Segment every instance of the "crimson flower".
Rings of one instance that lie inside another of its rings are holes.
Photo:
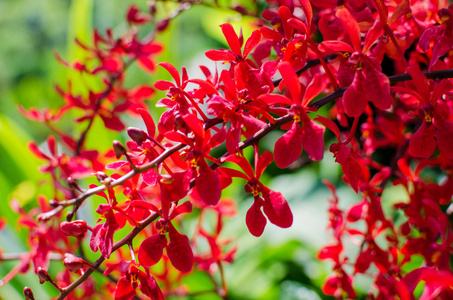
[[[234,30],[233,26],[228,23],[224,24],[220,26],[223,33],[231,50],[209,50],[205,53],[208,58],[214,61],[224,61],[232,63],[232,66],[245,61],[251,50],[253,50],[259,43],[261,39],[261,35],[259,30],[255,30],[246,42],[244,48],[243,53],[241,49],[243,45],[243,40],[242,33],[239,38]]]
[[[366,182],[368,181],[363,180],[363,175],[367,173],[366,167],[362,164],[355,158],[354,151],[346,145],[351,141],[352,136],[350,135],[346,141],[342,141],[340,135],[340,131],[337,125],[331,120],[321,116],[317,116],[316,120],[322,123],[332,131],[338,139],[338,143],[332,144],[329,149],[333,154],[336,159],[335,161],[341,165],[343,174],[345,175],[354,191],[358,193],[359,181]],[[356,117],[355,124],[358,121]],[[355,130],[354,128],[351,132],[353,133]]]
[[[213,61],[222,61],[229,62],[231,65],[229,72],[230,78],[234,80],[238,90],[247,90],[248,94],[255,98],[261,94],[271,92],[274,87],[271,78],[274,74],[276,70],[276,62],[267,62],[259,68],[250,60],[247,58],[251,50],[253,50],[259,43],[261,39],[261,35],[259,30],[255,30],[250,37],[245,43],[243,53],[241,50],[243,43],[242,33],[239,38],[231,24],[226,23],[226,24],[221,25],[222,31],[231,50],[210,50],[206,52],[206,56]]]
[[[183,213],[190,213],[192,210],[192,206],[191,202],[185,202],[175,207],[170,211],[163,209],[161,212],[151,204],[148,203],[150,209],[156,211],[161,215],[161,219],[157,221],[156,228],[159,232],[145,239],[140,246],[138,253],[138,259],[141,265],[146,266],[152,266],[161,260],[163,254],[163,250],[165,249],[172,265],[181,272],[188,272],[192,269],[193,263],[193,253],[187,236],[180,234],[172,224],[171,220]],[[169,243],[167,240],[166,234],[168,233]]]
[[[255,99],[248,89],[239,89],[237,85],[233,80],[228,72],[225,69],[221,74],[220,78],[224,84],[223,88],[224,92],[224,96],[216,95],[208,100],[208,113],[212,114],[219,118],[223,119],[225,123],[230,122],[230,125],[227,131],[226,143],[227,151],[230,153],[234,153],[238,152],[239,144],[241,140],[241,136],[249,137],[257,131],[265,127],[266,123],[255,117],[255,115],[262,114],[271,121],[273,118],[269,113],[252,104]]]
[[[114,191],[110,189],[109,192],[109,197],[108,199],[104,192],[96,194],[108,200],[108,203],[109,204],[100,204],[96,211],[97,213],[101,215],[101,219],[105,219],[105,223],[97,224],[92,230],[92,235],[90,241],[90,246],[91,250],[95,252],[99,249],[103,257],[109,258],[112,252],[113,246],[113,238],[114,232],[125,226],[126,219],[120,212],[114,213],[114,209],[120,210],[116,206],[117,203],[114,195]],[[93,187],[93,185],[89,187]]]
[[[206,230],[199,223],[199,228],[198,230],[199,234],[207,240],[210,250],[206,253],[199,253],[195,258],[199,269],[212,273],[215,269],[215,264],[219,264],[223,261],[229,263],[233,261],[237,248],[233,247],[226,251],[221,248],[231,242],[231,240],[222,240],[220,237],[221,231],[223,227],[223,217],[229,217],[233,216],[237,213],[236,202],[232,199],[223,199],[215,206],[206,206],[201,210],[200,221],[204,217],[203,213],[208,210],[214,210],[216,214],[217,223],[214,229],[213,235]]]
[[[421,126],[418,129],[412,136],[409,143],[409,153],[414,156],[426,158],[432,155],[437,145],[441,154],[453,160],[453,151],[451,147],[453,140],[453,123],[446,112],[446,102],[442,100],[442,95],[451,90],[453,87],[450,81],[446,79],[436,82],[432,91],[430,93],[430,87],[424,74],[416,67],[409,67],[408,71],[414,82],[410,89],[402,87],[395,88],[395,90],[407,93],[415,97],[419,103],[418,114],[422,120]]]
[[[288,112],[293,118],[291,129],[286,132],[282,137],[277,140],[274,150],[275,156],[275,161],[278,167],[285,168],[295,161],[301,155],[304,145],[306,151],[311,159],[316,160],[321,160],[323,156],[323,139],[324,127],[312,121],[308,116],[307,112],[309,109],[307,106],[310,101],[320,93],[322,87],[319,76],[315,76],[306,88],[300,84],[298,77],[293,68],[288,62],[282,62],[278,68],[283,77],[283,81],[286,85],[292,98],[281,95],[275,94],[264,95],[258,98],[264,101],[269,105],[282,104],[291,106]]]
[[[273,30],[265,26],[261,27],[260,30],[261,34],[270,41],[265,44],[268,48],[271,44],[279,57],[284,61],[288,61],[296,68],[300,68],[305,64],[307,55],[307,43],[309,38],[313,33],[315,28],[311,24],[313,14],[311,5],[309,1],[305,0],[300,1],[305,15],[305,23],[299,19],[293,16],[294,8],[290,8],[286,6],[280,6],[277,13],[270,10],[265,10],[263,13],[263,17],[271,22],[274,28]],[[263,51],[254,51],[253,56],[259,58]]]
[[[130,300],[137,294],[136,290],[137,286],[140,290],[140,291],[151,299],[156,300],[163,300],[164,297],[156,281],[152,275],[139,269],[134,263],[131,263],[127,271],[125,276],[121,277],[118,281],[116,288],[114,292],[114,300]]]
[[[430,71],[433,66],[438,60],[441,56],[445,54],[453,48],[453,3],[448,8],[444,8],[438,11],[438,14],[441,20],[440,25],[429,28],[425,30],[420,38],[419,42],[419,46],[425,51],[431,48],[432,44],[432,55],[429,67]]]
[[[368,102],[372,102],[378,108],[384,110],[389,109],[392,103],[392,99],[390,95],[390,90],[389,79],[381,71],[380,65],[376,59],[366,55],[366,54],[376,40],[382,35],[383,31],[381,23],[377,20],[367,33],[363,46],[361,46],[361,38],[359,25],[347,8],[343,7],[336,12],[336,16],[340,19],[349,37],[350,44],[340,41],[326,41],[322,42],[320,47],[330,51],[339,52],[347,52],[352,53],[347,62],[342,62],[338,70],[337,75],[341,86],[345,87],[349,86],[343,96],[343,106],[345,111],[348,116],[355,117],[360,116],[365,110]]]
[[[251,234],[257,237],[261,236],[267,223],[264,213],[270,222],[282,228],[287,228],[291,226],[293,221],[293,216],[287,201],[281,193],[271,190],[259,181],[262,174],[265,169],[273,160],[272,154],[268,151],[263,152],[261,156],[258,156],[258,151],[255,147],[255,172],[246,158],[236,155],[230,155],[224,160],[237,164],[244,172],[222,167],[223,170],[233,177],[238,177],[247,180],[245,187],[245,192],[253,194],[254,198],[254,202],[247,212],[246,219],[247,226]],[[260,209],[263,208],[263,213]]]
[[[186,69],[182,67],[182,76],[177,69],[169,63],[165,62],[157,64],[167,70],[174,79],[175,83],[169,81],[161,80],[156,81],[154,85],[157,90],[164,91],[168,91],[167,98],[160,99],[155,106],[171,108],[171,110],[166,111],[162,114],[158,124],[159,133],[164,134],[167,132],[180,129],[185,125],[181,117],[191,113],[192,109],[196,110],[205,121],[208,119],[193,98],[198,98],[202,104],[202,101],[206,95],[218,94],[218,92],[211,82],[199,79],[189,79]],[[200,88],[193,92],[189,93],[185,91],[185,89],[189,83],[194,83],[200,86]]]
[[[221,186],[220,176],[216,171],[211,169],[206,162],[205,158],[215,162],[218,160],[208,155],[211,150],[219,145],[225,140],[226,134],[224,128],[212,136],[210,131],[205,131],[201,122],[194,114],[188,114],[182,117],[183,119],[194,135],[194,139],[193,140],[182,134],[177,132],[169,132],[166,134],[166,138],[189,145],[191,149],[186,152],[186,160],[190,161],[190,167],[187,172],[186,176],[190,178],[195,178],[195,186],[194,188],[203,202],[209,205],[216,205],[220,199],[222,187]]]

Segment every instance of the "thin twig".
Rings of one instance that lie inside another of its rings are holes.
[[[104,184],[87,190],[81,194],[77,197],[69,200],[64,201],[60,201],[58,206],[52,210],[48,212],[38,215],[38,220],[48,220],[57,213],[61,211],[64,207],[72,205],[79,205],[87,198],[98,193],[102,192],[111,188],[122,184],[136,175],[145,171],[149,169],[157,167],[157,166],[174,153],[187,146],[183,144],[178,144],[163,152],[161,155],[151,162],[150,162],[139,167],[135,170],[133,170],[115,180],[113,180],[108,184]],[[68,217],[68,221],[70,221],[75,213],[74,210]]]
[[[154,213],[148,217],[142,222],[143,226],[139,228],[140,227],[135,227],[131,232],[122,239],[114,244],[112,248],[112,253],[114,252],[123,246],[128,244],[148,225],[155,221],[159,217],[159,213]],[[92,269],[88,269],[84,274],[77,279],[64,289],[56,299],[61,300],[63,299],[70,293],[87,279],[95,271]],[[99,268],[102,263],[103,263],[105,259],[102,255],[93,265],[95,268]]]

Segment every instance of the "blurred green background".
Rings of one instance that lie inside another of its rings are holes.
[[[54,50],[70,62],[84,54],[76,48],[74,41],[75,36],[89,45],[94,26],[102,32],[110,26],[117,35],[127,28],[124,16],[127,8],[132,2],[145,9],[145,1],[113,0],[0,0],[0,217],[6,218],[8,225],[0,234],[0,248],[6,253],[26,251],[26,231],[16,226],[17,215],[13,213],[9,205],[12,198],[18,199],[28,211],[35,206],[36,196],[41,193],[50,195],[51,189],[40,183],[47,178],[36,169],[42,164],[27,150],[27,143],[32,140],[42,145],[50,132],[44,125],[27,120],[18,113],[17,105],[42,109],[47,107],[54,108],[63,104],[53,88],[57,82],[63,84],[74,74],[62,67],[54,58]],[[300,170],[279,170],[273,164],[263,178],[270,188],[283,192],[291,207],[295,216],[293,227],[284,230],[269,223],[261,239],[250,236],[245,225],[245,214],[253,200],[243,192],[244,182],[238,181],[223,194],[237,200],[240,214],[226,223],[224,237],[236,236],[238,249],[235,263],[224,266],[231,299],[327,299],[319,290],[331,266],[317,261],[315,256],[320,247],[330,242],[330,233],[326,231],[328,199],[330,195],[319,178],[326,178],[338,183],[340,171],[329,152],[321,163],[310,164]],[[205,59],[204,52],[209,49],[227,48],[218,25],[228,21],[234,21],[236,26],[243,26],[245,38],[250,34],[249,25],[252,19],[243,18],[231,11],[194,6],[177,17],[159,39],[165,46],[164,54],[158,57],[158,61],[169,61],[179,69],[184,65],[189,69],[189,76],[201,77],[198,65],[205,64],[212,69],[215,65]],[[49,284],[40,285],[36,276],[29,273],[15,277],[9,284],[0,288],[0,296],[4,299],[23,299],[22,288],[30,285],[37,299],[48,299],[58,294]],[[102,151],[109,148],[113,139],[126,140],[125,134],[105,133],[100,123],[96,123],[87,143]],[[152,83],[157,79],[168,79],[168,74],[161,72],[151,76],[133,67],[128,72],[128,84]],[[191,292],[207,290],[211,284],[205,275],[196,272],[185,281]],[[358,196],[348,188],[339,188],[343,208],[356,201]],[[262,147],[270,150],[281,132],[274,132],[262,141]],[[0,262],[0,278],[15,266],[15,261]],[[74,132],[73,123],[63,121],[59,126],[69,132]],[[84,210],[93,223],[96,219],[90,212],[91,203],[87,203]],[[137,119],[126,120],[128,126],[141,126]],[[192,299],[217,299],[211,293]],[[61,268],[61,262],[53,262],[51,268]],[[162,8],[172,10],[172,3],[165,3]],[[150,108],[154,106],[155,100],[149,103]],[[231,1],[222,1],[227,6]],[[243,1],[246,6],[250,1]]]

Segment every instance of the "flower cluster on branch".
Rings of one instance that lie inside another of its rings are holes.
[[[0,259],[18,259],[17,266],[0,281],[3,285],[17,274],[27,272],[31,264],[41,283],[50,282],[60,293],[57,299],[84,299],[109,293],[117,300],[138,299],[163,299],[167,296],[191,294],[182,284],[182,279],[196,269],[206,272],[215,286],[210,292],[226,298],[228,289],[223,270],[225,265],[233,262],[236,249],[234,241],[221,238],[223,224],[236,213],[235,201],[221,196],[235,178],[243,179],[245,191],[254,196],[244,222],[252,236],[261,237],[268,221],[281,228],[292,227],[293,213],[283,194],[266,186],[261,177],[271,162],[281,169],[296,165],[304,151],[311,161],[320,161],[330,151],[342,170],[342,181],[363,198],[360,202],[342,210],[334,184],[324,181],[333,194],[329,210],[329,227],[333,235],[332,242],[319,250],[318,259],[332,261],[333,273],[325,281],[321,291],[337,298],[356,298],[359,294],[354,284],[357,276],[364,274],[374,278],[367,295],[372,299],[413,299],[415,287],[422,281],[424,299],[453,297],[453,273],[450,266],[453,236],[450,218],[453,187],[453,6],[445,1],[361,1],[268,0],[264,11],[237,6],[228,8],[257,19],[255,30],[246,38],[228,23],[219,26],[230,49],[208,50],[205,55],[217,67],[199,66],[205,78],[190,78],[185,67],[179,70],[170,62],[156,62],[164,48],[155,39],[177,15],[192,5],[209,5],[203,1],[184,0],[166,17],[159,20],[158,7],[151,3],[147,11],[131,6],[126,15],[129,30],[117,39],[110,29],[103,33],[95,31],[91,46],[75,41],[87,54],[85,61],[67,62],[57,54],[57,59],[66,67],[101,79],[102,88],[86,85],[83,93],[73,90],[70,78],[66,87],[58,86],[56,90],[66,103],[56,111],[19,108],[25,117],[46,124],[51,132],[44,148],[33,142],[28,145],[33,154],[46,162],[40,171],[49,174],[54,191],[52,197],[38,196],[39,207],[27,212],[16,202],[11,203],[19,216],[19,224],[29,229],[29,251],[16,256],[0,252]],[[110,150],[88,148],[87,143],[95,119],[101,119],[106,130],[126,131],[130,139],[124,144],[114,140]],[[162,67],[173,80],[158,80],[152,85],[126,86],[127,68],[134,63],[148,73]],[[381,204],[382,193],[393,185],[403,186],[408,200],[394,205],[393,209],[402,211],[404,222],[385,214]],[[96,210],[99,220],[93,224],[79,218],[79,208],[96,196],[103,198]],[[85,129],[80,132],[64,132],[57,126],[61,118],[75,115]],[[270,152],[260,147],[260,139],[279,128],[283,131]],[[137,115],[143,122],[143,129],[128,127],[122,119],[123,114]],[[55,275],[47,273],[50,260],[61,260],[66,270]],[[195,231],[185,228],[184,218],[191,213],[199,215]],[[97,270],[110,279],[101,289],[90,275]],[[357,243],[358,255],[352,256],[345,249],[351,239]],[[206,213],[215,213],[214,231],[207,230]],[[89,262],[84,247],[101,254],[96,262]],[[153,117],[152,105],[166,109],[158,118]],[[145,101],[154,100],[157,89],[166,95],[148,106]],[[98,183],[84,187],[84,178],[94,177]],[[25,299],[35,299],[30,288],[24,288]],[[250,159],[242,150],[250,146],[255,154]],[[198,240],[207,240],[208,250],[198,247]],[[142,39],[145,23],[153,29]],[[429,170],[437,171],[434,179],[423,175]],[[120,239],[117,232],[121,230],[130,232]],[[334,140],[327,138],[326,132],[332,133]],[[390,157],[378,157],[385,151]],[[417,266],[415,257],[423,259]],[[227,64],[221,69],[217,62]]]

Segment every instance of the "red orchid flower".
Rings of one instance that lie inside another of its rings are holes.
[[[171,63],[164,62],[158,64],[166,69],[174,79],[175,83],[169,81],[159,80],[155,82],[155,88],[162,91],[168,90],[167,96],[168,98],[161,99],[157,102],[156,106],[172,108],[168,111],[167,111],[162,114],[158,124],[159,133],[164,134],[169,131],[173,131],[178,124],[183,122],[180,117],[191,113],[191,109],[195,110],[202,117],[205,122],[208,119],[197,103],[194,99],[195,98],[199,99],[201,104],[204,98],[208,95],[218,94],[218,92],[211,82],[200,79],[189,79],[185,67],[182,68],[182,79],[179,72]],[[190,93],[186,92],[185,89],[188,83],[195,83],[201,87]]]
[[[224,84],[223,88],[224,92],[224,96],[217,95],[208,100],[208,113],[212,114],[219,118],[223,119],[225,123],[230,122],[231,126],[227,129],[226,143],[227,151],[230,153],[234,153],[238,152],[239,142],[240,144],[242,134],[243,136],[248,137],[266,126],[266,123],[256,117],[257,115],[262,114],[272,122],[273,118],[270,114],[251,103],[254,99],[250,94],[248,90],[238,90],[237,86],[231,77],[228,71],[224,70],[221,74],[221,79]]]
[[[439,25],[429,28],[425,30],[420,38],[419,45],[425,52],[432,47],[432,54],[430,63],[429,68],[431,70],[433,66],[438,60],[441,56],[445,54],[453,48],[453,4],[450,4],[448,8],[444,8],[439,10],[438,14],[441,21]]]
[[[352,53],[347,62],[343,62],[338,70],[337,75],[341,86],[345,87],[349,86],[343,96],[343,106],[345,111],[348,116],[355,117],[360,116],[365,110],[368,102],[372,102],[377,108],[384,110],[389,109],[392,104],[392,99],[390,95],[390,87],[388,78],[381,71],[380,65],[376,59],[366,55],[369,50],[374,43],[383,33],[383,28],[378,18],[373,26],[368,31],[362,47],[359,25],[346,7],[343,7],[337,10],[336,15],[341,21],[348,35],[350,43],[339,41],[325,41],[321,43],[320,48],[327,51],[342,52]]]
[[[340,131],[337,125],[331,120],[321,116],[318,116],[315,120],[319,121],[332,131],[338,139],[338,143],[331,144],[329,151],[333,153],[336,160],[334,160],[341,165],[343,173],[346,177],[348,179],[349,183],[356,193],[358,192],[359,182],[369,182],[363,179],[368,173],[367,168],[354,157],[354,153],[351,148],[346,145],[351,141],[351,139],[357,125],[358,118],[355,119],[351,133],[348,138],[344,141],[342,141],[340,135]]]
[[[274,150],[275,156],[275,161],[278,167],[285,168],[295,161],[301,155],[304,145],[306,151],[311,159],[316,160],[321,160],[323,156],[323,135],[325,128],[309,118],[307,113],[310,109],[306,106],[318,95],[322,88],[319,76],[314,76],[313,79],[306,88],[300,84],[298,77],[293,68],[288,62],[282,62],[279,66],[279,70],[282,75],[283,79],[282,83],[286,84],[291,97],[275,94],[264,95],[258,98],[270,105],[290,105],[289,113],[293,118],[291,129],[286,132],[282,137],[277,140]]]
[[[172,224],[171,220],[183,213],[190,213],[192,210],[192,203],[188,201],[175,207],[169,211],[162,208],[162,212],[149,203],[147,204],[151,210],[158,212],[161,218],[156,224],[156,228],[159,232],[145,239],[140,246],[138,253],[138,259],[141,265],[146,266],[152,266],[161,260],[163,254],[163,250],[165,249],[172,265],[181,272],[187,272],[191,271],[193,264],[193,253],[187,236],[180,234]],[[169,242],[167,242],[166,232],[168,235]]]
[[[223,262],[231,263],[238,248],[234,246],[224,252],[223,247],[231,243],[231,239],[224,240],[220,238],[220,236],[223,226],[223,217],[231,217],[237,214],[236,202],[232,199],[223,199],[215,206],[206,206],[201,211],[199,220],[200,220],[198,231],[201,237],[205,237],[209,245],[210,252],[206,253],[199,253],[195,258],[198,268],[212,273],[215,269],[215,264],[219,264]],[[217,223],[213,234],[210,233],[202,227],[201,222],[204,218],[204,213],[208,210],[213,210],[216,214]]]
[[[409,153],[414,156],[426,158],[432,155],[437,145],[441,154],[453,160],[453,150],[451,146],[453,143],[453,123],[445,112],[445,101],[442,100],[442,95],[451,90],[453,86],[449,80],[445,79],[435,83],[433,90],[431,92],[426,77],[418,67],[413,66],[408,68],[408,72],[413,79],[414,84],[410,88],[399,87],[395,87],[395,90],[407,93],[415,97],[419,102],[418,114],[423,121],[417,131],[413,134],[409,143]]]
[[[134,263],[131,263],[127,270],[125,276],[121,277],[118,281],[116,288],[114,292],[114,300],[130,300],[137,294],[136,290],[137,286],[140,290],[140,291],[151,299],[156,300],[163,300],[164,298],[163,294],[156,281],[152,275],[139,269]]]
[[[245,192],[253,194],[254,198],[254,202],[247,212],[246,219],[247,226],[251,234],[257,237],[261,236],[267,223],[263,213],[266,215],[270,222],[282,228],[287,228],[291,226],[293,221],[293,216],[289,206],[283,195],[279,192],[275,192],[264,185],[259,180],[264,170],[273,160],[272,154],[268,151],[263,152],[260,157],[255,146],[255,170],[254,172],[248,160],[242,156],[234,155],[229,156],[224,160],[237,164],[244,172],[244,173],[231,169],[222,167],[223,170],[233,177],[238,177],[247,180],[245,187]],[[263,212],[261,210],[263,207]]]
[[[205,53],[208,58],[214,61],[221,61],[230,62],[233,66],[239,63],[247,61],[247,63],[252,63],[246,59],[252,49],[253,50],[259,43],[261,39],[261,35],[259,30],[255,30],[246,42],[244,48],[243,53],[241,49],[243,45],[243,41],[242,32],[240,38],[236,33],[232,25],[228,23],[224,24],[220,26],[223,33],[231,50],[209,50]]]
[[[109,258],[112,252],[113,246],[113,237],[115,232],[125,226],[126,220],[124,213],[120,208],[116,207],[117,203],[113,189],[108,190],[109,197],[103,192],[96,194],[108,200],[108,204],[100,204],[96,211],[102,217],[98,221],[105,218],[105,222],[97,225],[92,229],[92,235],[90,241],[90,249],[95,252],[99,249],[103,257]],[[90,185],[90,188],[97,187],[94,185]],[[117,209],[117,213],[113,211]]]
[[[205,131],[201,122],[194,114],[188,114],[182,117],[194,135],[194,139],[187,138],[187,136],[177,132],[167,132],[166,137],[171,140],[183,143],[190,146],[185,155],[191,166],[187,172],[189,179],[195,178],[195,186],[194,188],[203,202],[209,205],[216,205],[220,199],[222,187],[219,173],[208,166],[205,159],[217,162],[217,160],[209,155],[211,150],[221,144],[225,140],[226,134],[224,128],[212,136],[210,131]]]
[[[286,6],[280,6],[277,13],[270,10],[266,10],[262,13],[264,18],[272,22],[274,29],[271,29],[265,26],[261,27],[260,30],[261,34],[270,41],[269,45],[272,45],[276,51],[278,56],[281,57],[282,61],[288,61],[296,68],[300,68],[305,64],[307,56],[307,45],[309,37],[313,34],[315,28],[311,24],[313,14],[311,5],[308,0],[300,1],[306,18],[305,22],[293,16],[294,8],[290,8]],[[253,55],[259,54],[255,52]]]

